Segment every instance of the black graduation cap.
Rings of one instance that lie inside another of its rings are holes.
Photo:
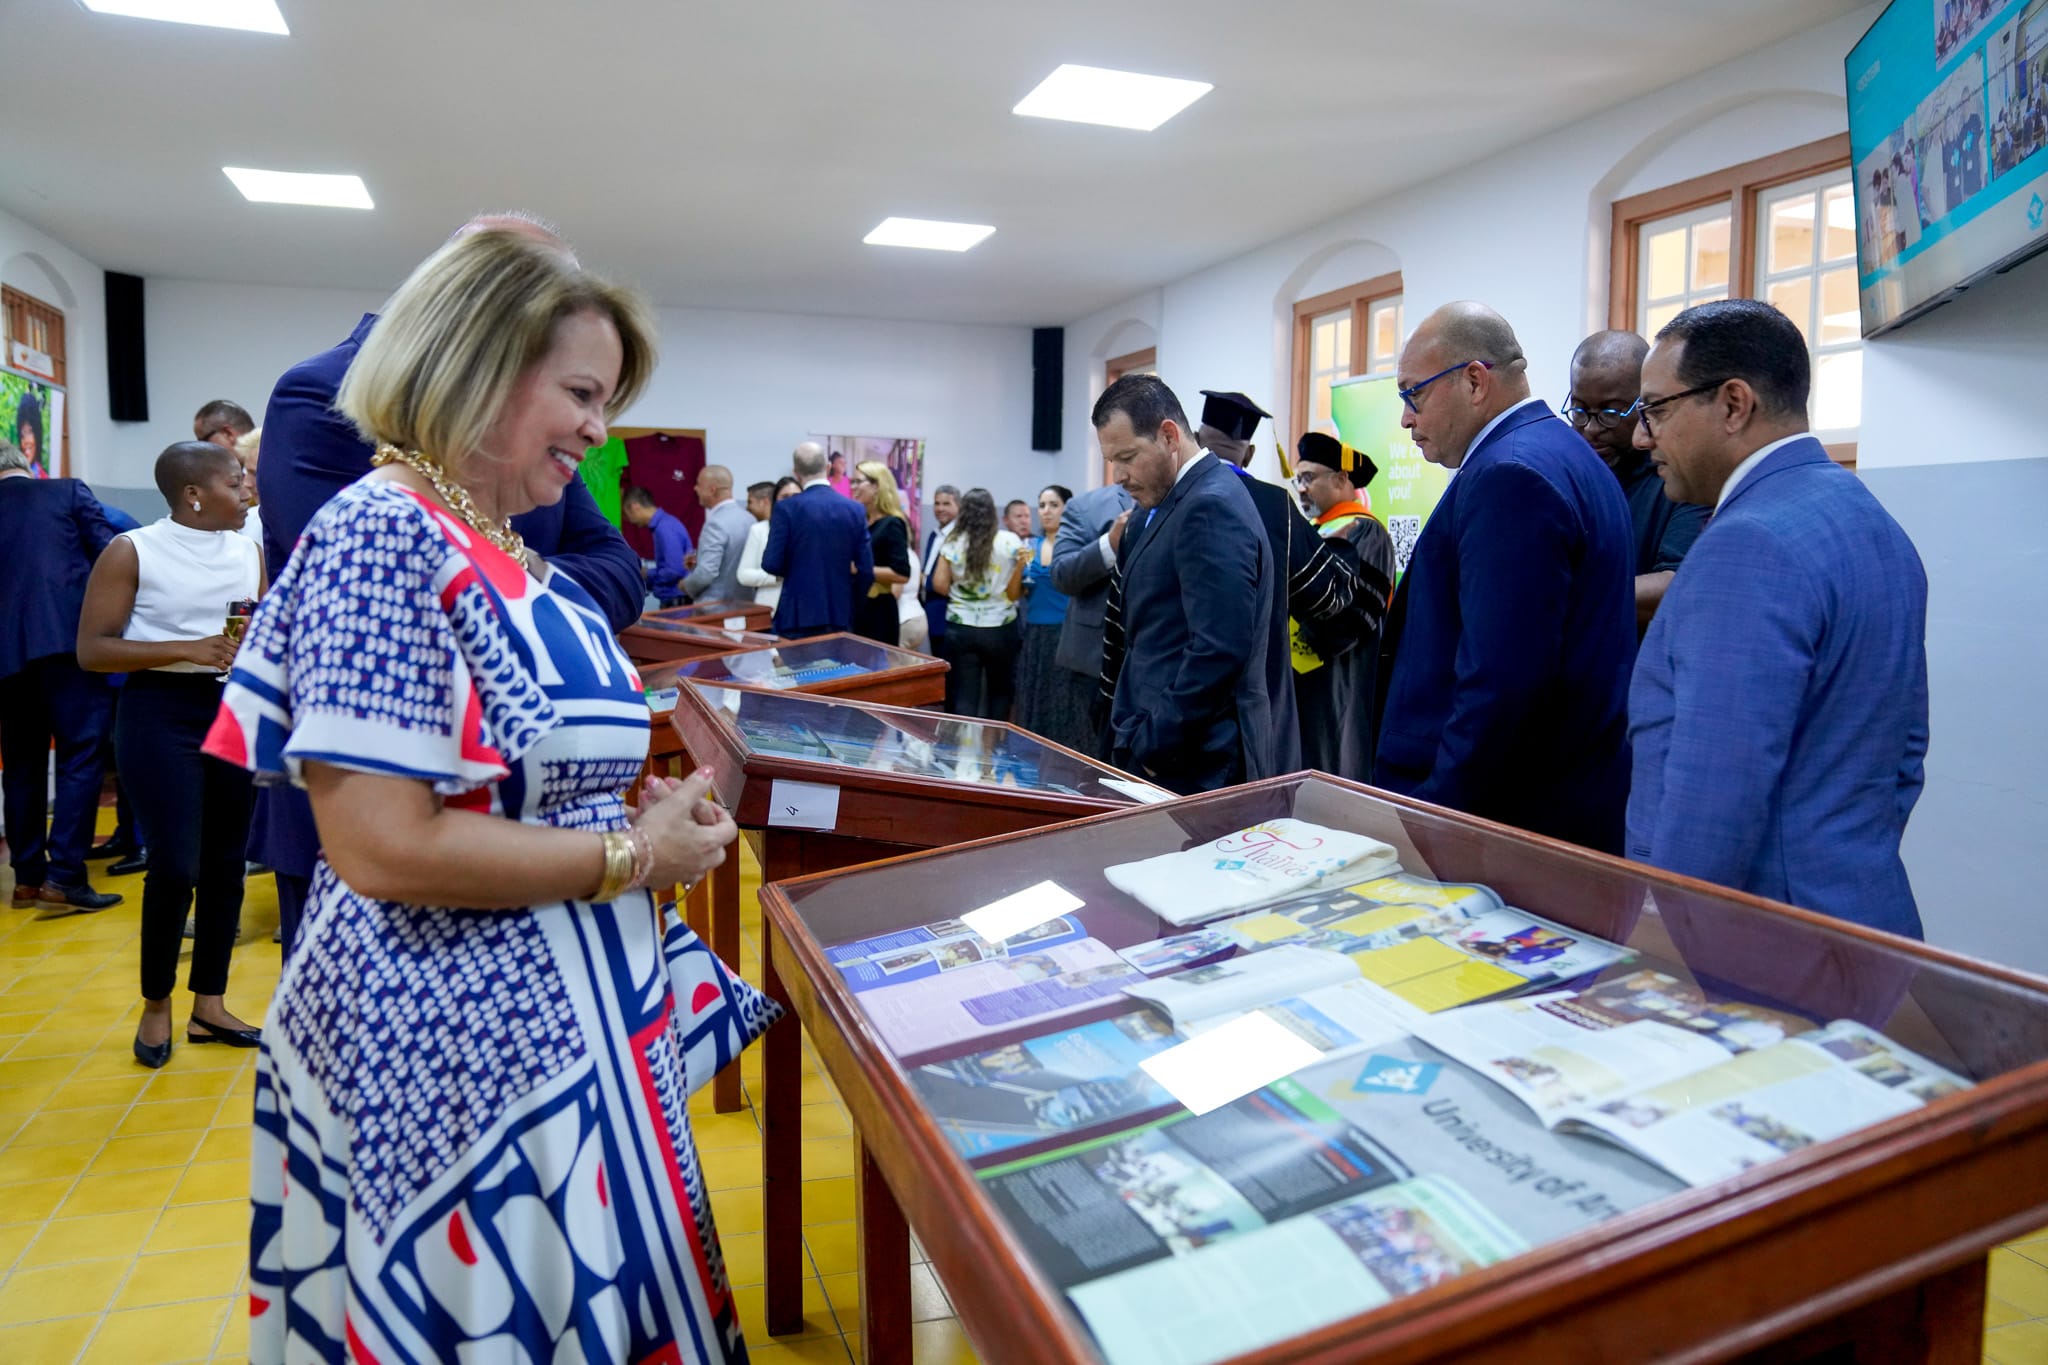
[[[1362,452],[1341,443],[1334,437],[1322,432],[1310,432],[1303,435],[1297,442],[1297,463],[1315,464],[1346,474],[1355,488],[1364,488],[1379,473],[1376,464]]]
[[[1212,427],[1233,439],[1250,441],[1261,419],[1272,417],[1243,393],[1200,390],[1205,399],[1201,420],[1202,425]]]

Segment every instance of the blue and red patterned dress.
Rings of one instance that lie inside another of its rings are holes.
[[[376,902],[354,893],[320,862],[300,935],[265,1022],[254,1115],[251,1358],[258,1362],[733,1362],[746,1357],[686,1112],[686,1098],[780,1014],[643,890],[604,905],[570,901],[497,912]],[[443,510],[395,484],[371,478],[343,490],[316,517],[250,625],[207,750],[272,780],[296,779],[305,760],[430,783],[449,806],[540,826],[596,831],[625,827],[622,798],[648,750],[648,715],[637,675],[584,590],[556,570],[540,581]]]

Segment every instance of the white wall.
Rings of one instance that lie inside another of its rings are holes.
[[[66,336],[67,406],[72,444],[70,470],[73,477],[104,478],[99,464],[112,442],[113,424],[107,416],[108,394],[105,374],[104,277],[102,269],[21,220],[0,211],[0,280],[64,311]]]
[[[704,428],[713,460],[730,465],[742,483],[787,472],[790,449],[809,433],[924,437],[927,442],[927,483],[986,484],[1000,499],[1030,495],[1065,470],[1056,458],[1030,451],[1031,349],[1029,328],[910,323],[710,310],[658,309],[662,360],[649,389],[619,424]],[[146,331],[152,420],[114,427],[99,478],[116,486],[147,489],[155,457],[167,443],[190,436],[190,415],[211,398],[232,398],[260,417],[272,385],[283,369],[344,339],[364,312],[379,309],[383,296],[371,293],[151,279],[146,290]]]
[[[1570,353],[1589,329],[1604,325],[1610,204],[1623,194],[1696,176],[1842,131],[1846,119],[1840,58],[1872,17],[1861,12],[1816,29],[1287,238],[1163,286],[1156,309],[1160,372],[1187,405],[1201,388],[1240,389],[1278,415],[1288,442],[1292,306],[1297,300],[1348,282],[1335,277],[1349,268],[1363,278],[1397,267],[1403,274],[1410,325],[1442,302],[1472,297],[1498,308],[1518,330],[1538,394],[1561,397]],[[1069,409],[1088,392],[1070,366]],[[1254,468],[1275,474],[1269,453]],[[1073,326],[1099,326],[1106,313]]]
[[[1411,325],[1440,303],[1466,297],[1494,305],[1518,328],[1537,394],[1558,400],[1577,340],[1605,324],[1612,201],[1843,132],[1842,57],[1878,12],[1874,6],[1179,280],[1068,326],[1067,444],[1088,443],[1087,408],[1102,388],[1101,359],[1129,349],[1110,338],[1139,327],[1158,348],[1160,373],[1188,405],[1202,388],[1242,389],[1275,413],[1289,442],[1291,315],[1294,301],[1399,267]],[[1868,347],[1859,469],[1915,540],[1930,575],[1929,646],[1932,707],[1928,783],[1904,850],[1931,941],[2048,974],[2048,927],[2033,892],[2048,875],[2048,726],[2032,699],[2048,666],[2048,550],[2038,528],[2048,477],[2048,259],[2041,258]],[[1253,467],[1277,474],[1268,454]]]

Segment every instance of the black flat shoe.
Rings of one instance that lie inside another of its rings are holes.
[[[147,870],[146,850],[138,850],[109,865],[106,873],[111,876],[126,876],[140,874]]]
[[[168,1037],[161,1044],[149,1045],[142,1042],[139,1031],[133,1042],[133,1052],[139,1062],[152,1069],[160,1069],[168,1062],[172,1049],[172,1044]]]
[[[259,1047],[261,1040],[261,1029],[236,1029],[217,1026],[195,1017],[189,1021],[186,1041],[191,1044],[221,1043],[236,1047],[252,1048]],[[195,1028],[202,1033],[194,1033]]]

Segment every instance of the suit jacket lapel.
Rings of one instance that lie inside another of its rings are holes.
[[[1209,477],[1211,471],[1205,468],[1193,471],[1178,479],[1168,495],[1141,529],[1139,542],[1129,548],[1123,559],[1123,572],[1127,575],[1138,554],[1162,528],[1165,520],[1177,510],[1186,491],[1196,482]],[[1211,455],[1207,459],[1214,461],[1219,457]],[[1140,521],[1133,512],[1133,523]]]

